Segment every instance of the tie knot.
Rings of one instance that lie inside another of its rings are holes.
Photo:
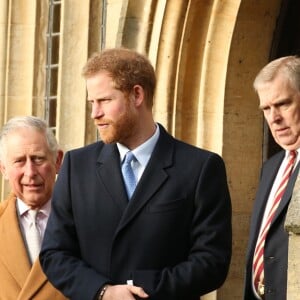
[[[297,155],[297,151],[295,150],[291,150],[289,153],[289,158],[291,159],[295,159]]]
[[[134,154],[130,151],[128,151],[125,156],[124,159],[123,164],[130,164],[135,158]]]
[[[39,210],[33,209],[29,209],[28,212],[29,217],[31,220],[31,221],[35,222],[37,217],[38,211]]]

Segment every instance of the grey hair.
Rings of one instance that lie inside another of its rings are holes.
[[[253,86],[256,92],[262,84],[270,82],[274,80],[279,74],[284,76],[295,89],[300,92],[300,57],[296,56],[285,56],[272,61],[268,64],[259,72],[254,81]]]
[[[36,130],[44,134],[50,151],[56,159],[59,148],[57,141],[53,132],[48,126],[45,121],[40,118],[33,116],[21,116],[12,118],[5,124],[3,126],[0,133],[0,160],[2,161],[4,158],[4,153],[6,145],[6,140],[7,136],[13,132],[21,128],[31,128]]]

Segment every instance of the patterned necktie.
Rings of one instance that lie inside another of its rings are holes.
[[[38,210],[35,210],[32,209],[28,210],[28,215],[30,219],[30,223],[29,228],[25,233],[29,255],[31,263],[35,261],[39,254],[40,250],[41,238],[39,230],[37,224],[37,218]]]
[[[254,286],[258,294],[259,295],[264,294],[264,249],[265,241],[270,225],[278,207],[281,199],[285,191],[286,187],[294,166],[296,159],[297,151],[290,151],[288,163],[284,171],[281,181],[277,190],[275,194],[274,199],[272,205],[265,222],[264,226],[262,229],[258,238],[254,254],[253,265],[253,276]]]
[[[131,164],[132,161],[135,160],[135,157],[131,151],[127,152],[124,158],[122,165],[122,172],[125,184],[128,197],[130,199],[135,189],[136,185],[136,181],[135,177]]]

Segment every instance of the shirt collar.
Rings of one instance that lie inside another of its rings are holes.
[[[145,166],[148,162],[155,146],[158,140],[160,133],[159,127],[160,126],[156,125],[156,129],[154,134],[147,140],[142,144],[136,148],[132,150],[131,151],[134,155],[138,162],[143,166]],[[127,147],[117,142],[117,146],[120,154],[120,161],[123,161],[124,157],[129,150]]]
[[[289,154],[290,154],[290,150],[285,150],[285,159],[288,158]],[[299,148],[295,150],[297,153],[297,159],[299,157],[300,149],[300,148]]]
[[[23,216],[30,208],[24,201],[18,198],[17,199],[17,203],[18,209],[20,216]],[[39,210],[43,214],[48,217],[49,217],[51,208],[51,199],[45,203]]]

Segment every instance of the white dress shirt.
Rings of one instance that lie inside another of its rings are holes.
[[[286,151],[285,156],[282,162],[275,179],[271,190],[269,195],[265,210],[263,220],[261,226],[261,228],[264,228],[264,225],[267,220],[266,220],[270,210],[272,206],[275,195],[276,192],[281,182],[284,171],[288,163],[288,161],[289,151]],[[296,166],[299,161],[299,151],[300,149],[297,150],[297,155],[293,170],[294,170]]]
[[[157,142],[159,137],[159,127],[160,126],[156,125],[156,129],[154,134],[146,141],[142,144],[136,148],[132,150],[130,150],[122,144],[118,143],[117,144],[118,149],[120,154],[120,163],[123,161],[124,157],[128,151],[131,151],[134,155],[136,159],[136,160],[132,162],[132,168],[135,175],[136,181],[138,183],[145,169]]]
[[[284,171],[288,163],[289,159],[289,151],[285,151],[285,156],[279,168],[269,195],[265,209],[263,219],[261,224],[260,231],[264,228],[268,218],[269,212],[273,204],[274,198],[278,188],[281,182]],[[300,155],[299,153],[300,149],[297,149],[297,155],[295,163],[293,168],[293,172],[300,159]],[[252,288],[257,299],[261,299],[257,294],[255,289],[254,286],[253,279],[252,281]]]
[[[39,209],[39,212],[37,216],[37,222],[40,233],[41,241],[43,240],[45,230],[50,213],[51,209],[51,200],[49,200],[46,204]],[[31,223],[29,217],[27,213],[30,208],[29,206],[24,203],[21,199],[17,198],[17,210],[19,215],[20,225],[23,234],[27,231]]]

